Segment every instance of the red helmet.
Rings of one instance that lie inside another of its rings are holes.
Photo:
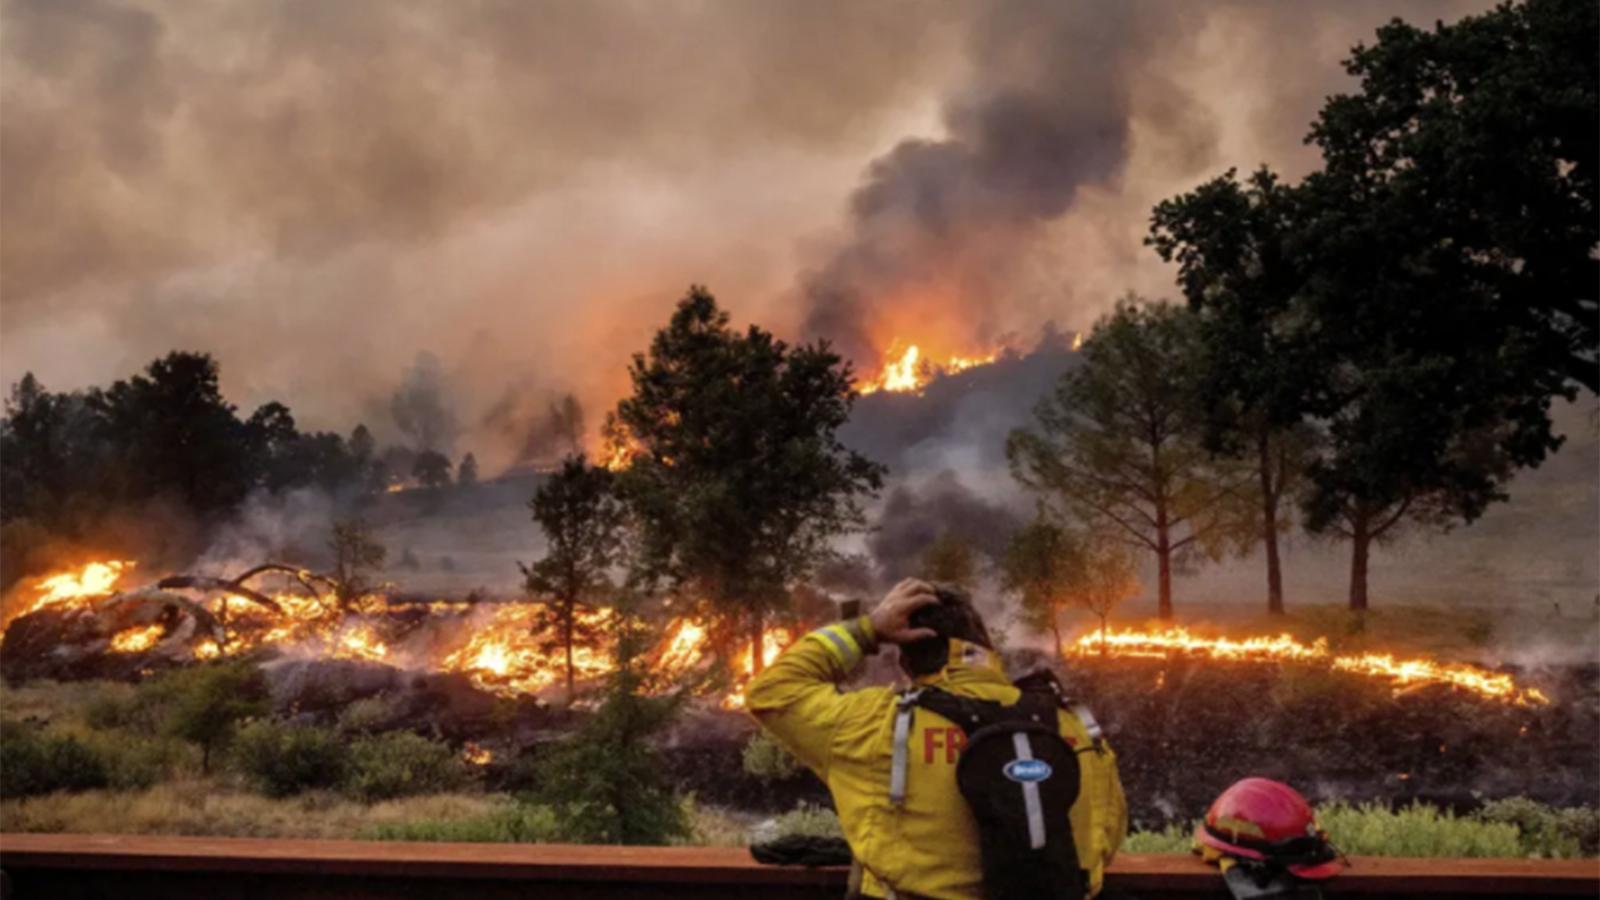
[[[1311,807],[1299,793],[1285,783],[1253,776],[1237,782],[1222,792],[1212,805],[1194,835],[1196,841],[1239,859],[1278,863],[1298,878],[1326,880],[1344,868],[1339,856],[1317,824]]]

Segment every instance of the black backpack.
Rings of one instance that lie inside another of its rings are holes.
[[[1016,682],[1023,694],[1015,705],[960,696],[932,687],[902,694],[895,729],[895,760],[892,771],[891,799],[898,803],[904,799],[906,746],[913,708],[920,707],[940,715],[964,731],[967,738],[956,769],[957,784],[978,825],[985,897],[989,900],[1082,900],[1087,894],[1086,877],[1080,865],[1068,815],[1079,794],[1080,774],[1076,753],[1059,734],[1057,712],[1064,704],[1054,676],[1031,676]]]

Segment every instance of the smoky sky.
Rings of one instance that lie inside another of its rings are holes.
[[[104,0],[5,0],[0,6],[0,373],[9,383],[28,369],[59,390],[110,381],[171,348],[210,350],[222,360],[224,388],[242,407],[278,398],[311,426],[343,429],[384,412],[420,353],[433,354],[462,433],[454,443],[493,464],[510,460],[527,438],[492,415],[510,393],[533,395],[512,405],[541,412],[570,392],[583,401],[592,428],[625,385],[624,366],[690,283],[707,283],[740,321],[757,321],[789,337],[828,337],[867,370],[895,336],[957,353],[1056,323],[1082,329],[1127,289],[1169,293],[1172,275],[1140,244],[1151,204],[1231,166],[1274,165],[1296,176],[1316,162],[1301,138],[1325,95],[1352,87],[1337,63],[1387,19],[1451,20],[1486,3],[1060,2],[516,2],[509,0],[175,3]],[[374,431],[400,437],[395,421],[373,421]]]

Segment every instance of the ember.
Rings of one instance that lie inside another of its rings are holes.
[[[1348,655],[1332,655],[1326,638],[1319,638],[1307,644],[1287,634],[1239,638],[1197,636],[1181,626],[1144,630],[1130,629],[1085,633],[1072,646],[1079,655],[1103,652],[1115,656],[1158,658],[1174,655],[1189,655],[1229,661],[1324,663],[1333,669],[1392,681],[1397,694],[1416,687],[1438,684],[1469,691],[1484,697],[1523,706],[1548,704],[1549,698],[1536,688],[1519,688],[1511,676],[1460,663],[1441,663],[1425,659],[1397,659],[1392,654],[1372,653]]]
[[[142,652],[154,646],[164,634],[165,629],[160,623],[148,626],[127,629],[116,634],[111,641],[111,648],[113,652],[122,653],[133,653]]]

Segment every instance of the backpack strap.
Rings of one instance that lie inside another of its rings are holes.
[[[910,733],[913,714],[922,691],[916,688],[901,694],[898,700],[893,735],[893,744],[889,791],[889,798],[892,805],[898,808],[904,805],[906,791]]]
[[[1016,680],[1015,684],[1025,695],[1032,694],[1053,696],[1060,708],[1073,714],[1083,726],[1093,749],[1102,753],[1105,747],[1103,730],[1086,704],[1069,699],[1054,672],[1047,668],[1040,668]]]

